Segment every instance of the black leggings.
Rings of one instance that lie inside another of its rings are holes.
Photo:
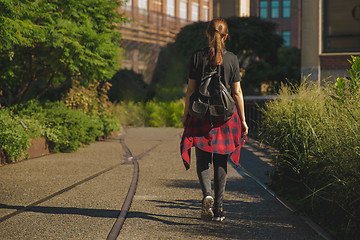
[[[221,208],[223,203],[225,188],[227,177],[227,161],[228,155],[217,154],[209,153],[211,152],[206,152],[196,147],[197,172],[203,194],[204,197],[208,196],[212,196],[211,181],[211,164],[213,161],[214,167],[214,193],[215,207]]]

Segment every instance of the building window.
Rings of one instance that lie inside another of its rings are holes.
[[[175,16],[175,0],[167,0],[166,9],[167,7],[167,15],[171,16]]]
[[[187,2],[181,1],[180,2],[180,17],[181,19],[185,19],[186,21],[187,17]]]
[[[283,42],[284,40],[283,45],[285,47],[289,47],[290,45],[290,35],[291,35],[290,31],[285,31],[282,33],[283,37]]]
[[[194,22],[199,21],[199,5],[195,3],[192,3],[191,9],[192,13],[191,11],[192,21]]]
[[[143,9],[147,9],[147,0],[138,0],[138,8]]]
[[[283,4],[282,15],[283,18],[290,18],[291,12],[291,0],[283,0]]]
[[[273,1],[271,1],[271,18],[279,18],[279,1],[277,0]]]
[[[268,2],[266,1],[260,1],[260,18],[263,18],[264,19],[268,17]]]
[[[203,8],[203,21],[208,21],[208,8],[209,7],[205,6]]]
[[[324,17],[322,22],[324,31],[323,32],[323,52],[360,52],[360,24],[359,17],[356,16],[358,0],[347,0],[345,5],[344,1],[332,0],[324,0],[323,18]]]

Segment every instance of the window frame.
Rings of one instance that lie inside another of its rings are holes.
[[[274,19],[278,19],[280,16],[280,1],[278,0],[272,0],[270,6],[271,4],[271,18]],[[274,5],[277,4],[277,6]]]
[[[175,17],[175,7],[176,1],[174,0],[166,0],[166,14],[172,17]],[[171,3],[173,3],[172,5],[168,3],[171,1]]]
[[[138,7],[139,9],[148,10],[148,0],[138,0]],[[142,4],[141,4],[139,3],[145,3],[144,7]]]
[[[282,5],[282,18],[291,18],[291,0],[283,0]],[[287,14],[288,12],[288,16]]]
[[[209,8],[208,6],[203,6],[203,14],[202,18],[203,16],[203,21],[208,21],[209,17],[209,12],[208,14]]]
[[[291,31],[287,30],[289,31],[283,31],[282,33],[283,43],[283,47],[290,47],[291,45]],[[287,38],[289,39],[285,39],[285,37]],[[289,44],[286,44],[287,43]]]
[[[180,1],[179,6],[179,18],[182,20],[187,20],[187,13],[188,15],[187,11],[188,3],[184,1]],[[181,16],[185,13],[185,17]],[[184,8],[182,8],[182,5],[186,7]]]
[[[199,17],[199,4],[197,3],[192,2],[191,5],[191,21],[196,22],[200,20]],[[194,19],[194,16],[196,16],[196,19]],[[196,13],[195,15],[193,14]]]
[[[262,0],[263,1],[259,1],[259,18],[263,19],[267,19],[268,17],[268,1]],[[263,6],[261,5],[264,4]],[[261,15],[264,14],[266,15]]]

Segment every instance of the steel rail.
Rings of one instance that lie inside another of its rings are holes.
[[[262,182],[260,180],[247,170],[240,164],[237,166],[231,162],[233,166],[238,173],[243,176],[247,176],[258,184],[276,200],[291,212],[296,215],[297,215],[310,227],[320,236],[324,239],[327,240],[332,240],[333,238],[318,225],[310,219],[300,213],[292,206],[284,200],[282,199],[265,184]]]
[[[117,167],[121,165],[123,163],[119,163],[117,164],[112,166],[108,168],[90,176],[73,184],[54,193],[50,195],[32,203],[4,216],[0,218],[0,223],[21,213],[25,211],[27,211],[33,207],[34,207],[57,196],[62,194],[78,186],[95,178]]]
[[[121,209],[120,215],[113,225],[107,237],[107,240],[116,240],[119,235],[124,223],[126,219],[126,216],[130,209],[133,198],[136,192],[137,185],[139,174],[139,165],[137,160],[139,160],[151,151],[161,144],[161,143],[158,144],[154,146],[140,154],[136,156],[133,156],[130,150],[126,144],[125,143],[124,138],[125,140],[125,135],[123,135],[120,140],[122,146],[126,154],[125,158],[125,162],[130,163],[134,165],[133,177],[126,197]]]
[[[126,135],[123,135],[120,140],[122,147],[125,152],[125,162],[118,163],[108,168],[98,172],[69,186],[60,190],[41,199],[30,204],[20,208],[15,211],[4,216],[0,217],[0,223],[21,213],[27,211],[36,206],[42,203],[62,194],[71,190],[76,187],[93,179],[125,163],[130,163],[134,165],[133,179],[130,186],[125,200],[122,206],[120,214],[113,226],[107,238],[109,240],[117,238],[124,223],[127,214],[130,208],[132,200],[135,194],[139,175],[139,166],[137,160],[139,160],[146,155],[162,143],[157,144],[136,156],[133,156],[130,150],[127,146],[124,141]]]

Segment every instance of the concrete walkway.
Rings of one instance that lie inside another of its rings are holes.
[[[195,158],[192,159],[191,169],[186,172],[179,154],[179,145],[182,129],[166,128],[134,128],[127,131],[125,142],[134,156],[150,151],[139,160],[140,174],[136,193],[126,220],[118,239],[323,239],[298,216],[291,213],[249,177],[240,175],[230,164],[228,168],[228,181],[224,206],[226,221],[222,223],[204,222],[200,220],[201,192],[196,175]],[[128,164],[122,164],[124,154],[119,139],[112,139],[102,142],[97,142],[77,152],[66,154],[55,154],[0,167],[0,219],[9,216],[6,220],[0,221],[0,239],[105,239],[118,216],[132,178],[133,166]],[[265,173],[270,170],[268,152],[259,148],[254,140],[249,140],[242,149],[241,164],[264,182],[269,181]],[[33,204],[35,206],[23,209],[22,208]]]

